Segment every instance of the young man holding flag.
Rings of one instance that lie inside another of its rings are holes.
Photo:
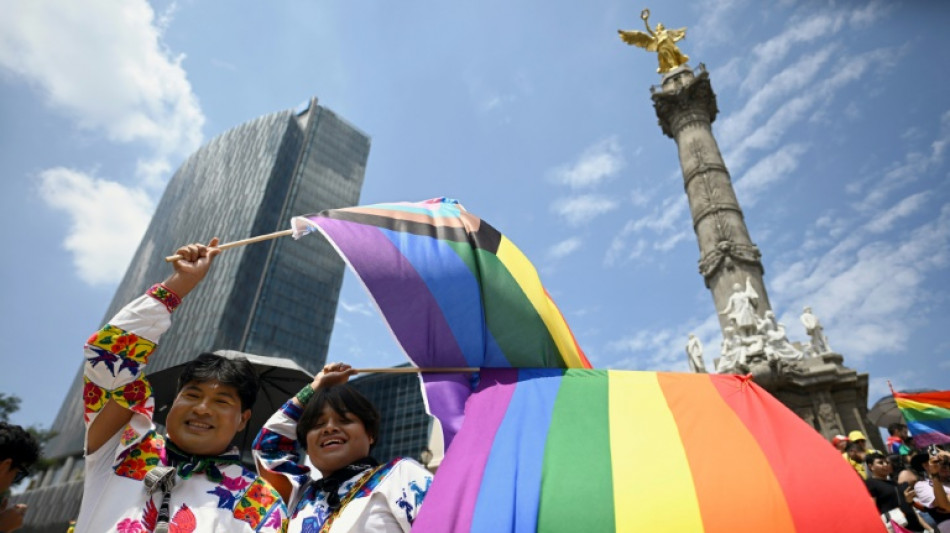
[[[179,380],[179,392],[166,418],[167,436],[158,434],[152,420],[155,402],[143,370],[161,335],[171,324],[170,315],[192,289],[204,278],[219,251],[215,238],[208,245],[194,244],[179,248],[173,274],[122,309],[109,323],[90,337],[86,344],[83,394],[86,428],[84,497],[75,529],[76,533],[95,532],[142,533],[156,531],[190,532],[201,531],[277,533],[286,530],[287,512],[278,494],[267,482],[242,466],[238,449],[230,447],[231,439],[246,426],[258,390],[258,379],[248,361],[231,360],[212,354],[201,354],[185,368]]]

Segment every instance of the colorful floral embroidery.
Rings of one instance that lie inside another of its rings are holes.
[[[170,312],[174,311],[181,303],[181,298],[162,284],[155,284],[146,291],[148,295],[163,303]]]
[[[244,495],[240,500],[234,510],[234,516],[248,523],[255,529],[257,529],[262,520],[271,512],[273,507],[281,502],[279,494],[267,483],[263,479],[258,478],[250,485]]]
[[[130,426],[127,426],[123,432],[120,439],[120,443],[123,447],[128,445],[138,438],[139,434]]]
[[[107,399],[107,395],[104,390],[99,387],[88,379],[84,377],[84,388],[83,393],[84,411],[88,420],[88,415],[99,411],[104,405]]]
[[[92,419],[92,414],[98,413],[110,398],[123,407],[151,418],[154,408],[153,402],[151,402],[152,390],[148,380],[143,376],[113,391],[108,391],[97,385],[84,376],[83,402],[85,419],[87,423]]]
[[[100,348],[100,350],[93,350],[101,355],[103,349],[121,358],[141,365],[146,363],[149,356],[155,349],[155,343],[119,328],[110,325],[106,325],[88,339],[87,344],[92,348]]]
[[[114,468],[117,475],[138,480],[142,480],[152,468],[162,463],[161,458],[163,454],[164,438],[151,431],[136,445],[123,452]]]
[[[120,533],[145,533],[146,531],[140,521],[127,518],[124,519],[116,525],[116,530]]]
[[[382,481],[402,458],[398,457],[381,467],[379,467],[369,480],[361,487],[355,497],[356,498],[361,498],[371,495],[376,486]]]
[[[181,508],[176,512],[169,523],[169,533],[192,533],[196,530],[197,522],[195,515],[187,505],[188,504],[182,504]]]

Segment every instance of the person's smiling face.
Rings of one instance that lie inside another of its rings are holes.
[[[328,404],[323,409],[315,425],[306,435],[306,445],[308,456],[316,468],[326,477],[357,460],[367,457],[374,440],[368,434],[364,424],[360,419],[351,413],[339,413]]]
[[[237,432],[244,429],[251,414],[250,409],[243,410],[238,391],[234,386],[222,384],[215,380],[201,382],[192,381],[183,386],[170,409],[166,421],[167,432],[170,440],[184,452],[195,455],[217,455],[226,451]]]

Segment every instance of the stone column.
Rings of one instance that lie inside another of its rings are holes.
[[[712,294],[717,312],[725,307],[736,283],[744,288],[748,277],[759,296],[757,313],[760,317],[771,308],[763,281],[764,271],[759,250],[752,242],[728,172],[710,126],[718,112],[715,95],[711,87],[708,74],[701,63],[696,74],[685,64],[663,76],[662,86],[651,89],[655,110],[663,133],[676,141],[684,180],[684,187],[689,201],[693,225],[700,249],[699,270]],[[719,314],[720,326],[728,326],[728,317]]]

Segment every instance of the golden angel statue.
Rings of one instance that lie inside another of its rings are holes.
[[[662,23],[657,23],[655,29],[651,30],[648,21],[650,13],[648,9],[644,9],[641,13],[641,18],[645,24],[647,32],[618,30],[620,38],[626,43],[640,47],[652,52],[657,52],[659,64],[658,73],[665,73],[688,62],[688,56],[682,53],[675,43],[685,38],[686,34],[686,28],[674,29],[666,29]]]

